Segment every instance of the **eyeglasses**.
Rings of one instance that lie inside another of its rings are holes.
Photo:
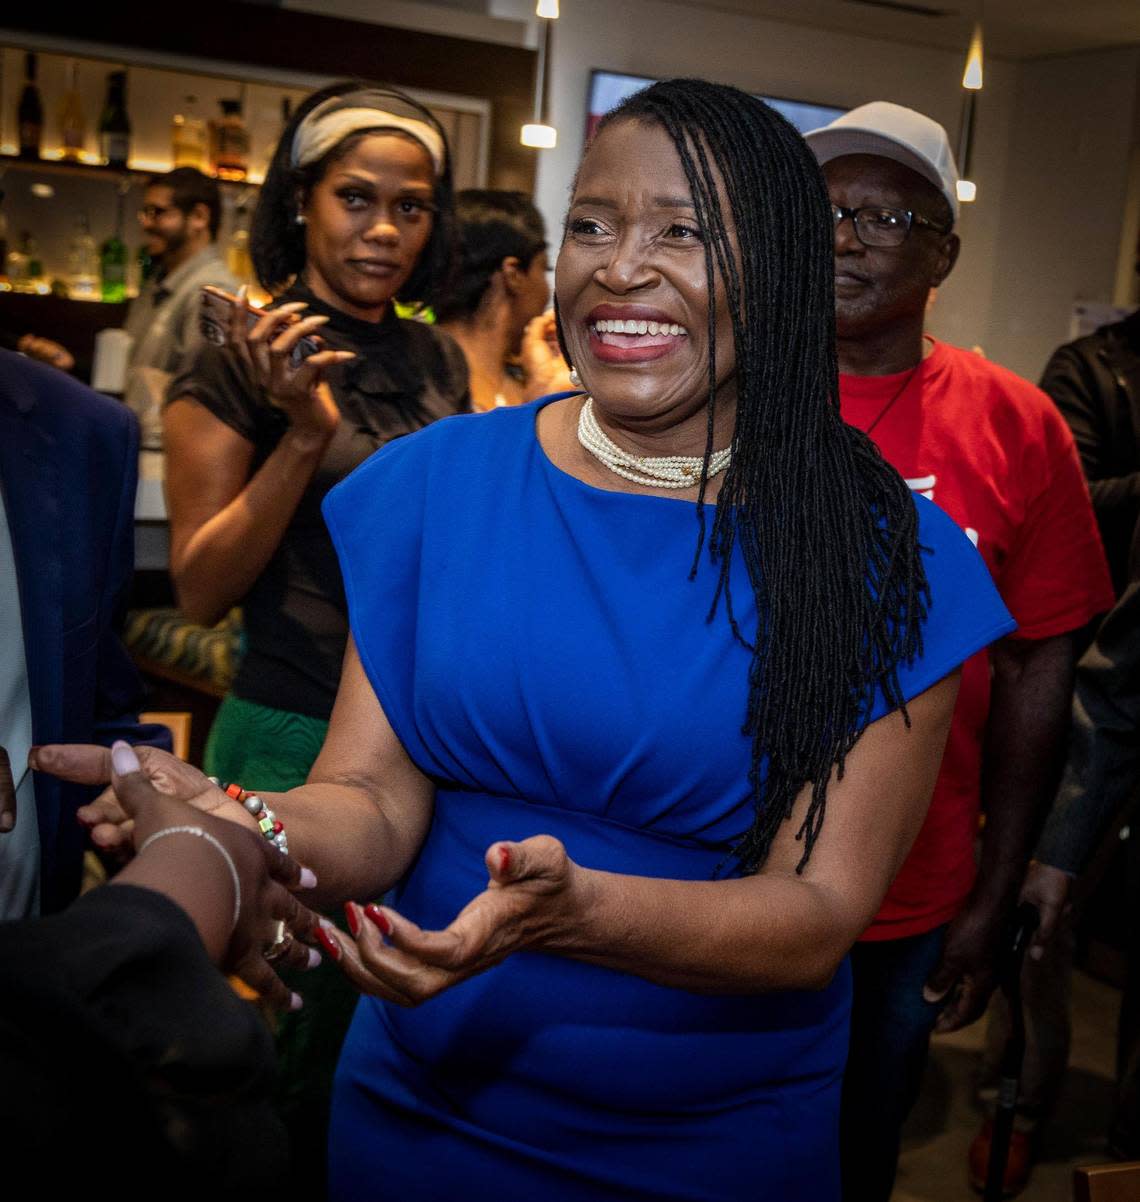
[[[836,229],[846,217],[851,217],[856,236],[865,247],[896,247],[903,244],[913,226],[928,228],[940,234],[950,233],[950,227],[944,227],[912,211],[876,206],[853,208],[832,204],[831,209]]]
[[[179,206],[173,204],[164,206],[152,204],[148,204],[143,206],[138,210],[137,215],[139,222],[144,224],[155,221],[166,214],[178,210]]]

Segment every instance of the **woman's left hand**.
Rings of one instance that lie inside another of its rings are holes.
[[[426,931],[386,906],[345,904],[354,939],[324,921],[318,931],[322,944],[360,990],[404,1006],[416,1006],[465,979],[493,966],[515,952],[569,947],[586,911],[584,897],[589,873],[570,860],[560,840],[542,834],[517,843],[499,842],[489,848],[484,859],[490,876],[487,889],[468,904],[444,931]]]

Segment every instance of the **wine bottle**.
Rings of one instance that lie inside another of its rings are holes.
[[[107,165],[119,169],[127,169],[130,144],[131,128],[126,106],[126,71],[120,70],[109,73],[108,78],[107,98],[99,124],[100,152]]]
[[[61,158],[70,161],[77,161],[81,159],[86,143],[86,124],[80,95],[77,83],[77,63],[72,59],[69,65],[69,82],[60,109]]]
[[[102,245],[100,255],[101,297],[104,302],[120,303],[127,299],[127,282],[128,250],[122,236],[123,232],[123,212],[125,195],[121,188],[119,192],[115,228],[113,233]]]
[[[37,55],[29,51],[25,56],[25,80],[18,107],[18,137],[20,158],[39,159],[43,130],[43,108],[38,87],[36,83],[37,65]]]

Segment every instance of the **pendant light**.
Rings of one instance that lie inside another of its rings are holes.
[[[957,197],[960,202],[969,203],[976,199],[977,185],[970,177],[970,169],[978,95],[983,87],[983,34],[981,20],[975,24],[969,46],[962,84],[964,94],[959,134],[958,154],[957,158],[960,176],[957,186]]]
[[[557,141],[556,127],[545,123],[545,105],[546,71],[550,45],[552,24],[559,16],[559,0],[537,0],[536,15],[542,19],[538,58],[536,69],[533,115],[532,123],[523,124],[520,135],[520,143],[525,146],[540,149],[555,148]]]

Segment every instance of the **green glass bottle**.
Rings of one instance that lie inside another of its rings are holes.
[[[102,245],[100,255],[101,301],[113,303],[121,303],[127,300],[127,285],[128,249],[122,237],[123,223],[124,192],[119,190],[115,231]]]

